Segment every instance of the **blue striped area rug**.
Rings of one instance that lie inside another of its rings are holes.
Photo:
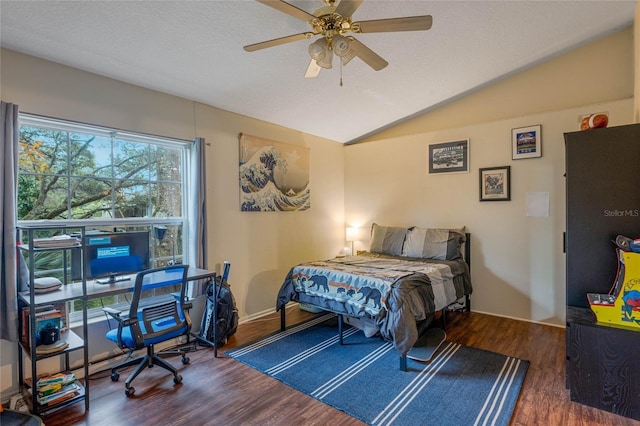
[[[526,361],[445,341],[429,364],[407,359],[408,371],[399,371],[399,356],[391,344],[378,338],[366,338],[361,330],[346,326],[344,332],[344,345],[339,345],[336,316],[329,314],[265,337],[256,342],[224,352],[229,356],[279,380],[288,385],[367,423],[375,425],[508,425],[529,365]]]

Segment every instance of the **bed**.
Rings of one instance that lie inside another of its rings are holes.
[[[355,256],[308,262],[294,266],[287,275],[278,293],[276,309],[281,311],[281,329],[285,328],[285,306],[290,300],[338,314],[340,334],[343,317],[350,324],[363,330],[368,337],[379,333],[386,340],[391,341],[400,356],[400,368],[406,370],[406,355],[433,321],[438,312],[444,313],[447,308],[455,304],[469,310],[472,287],[470,275],[470,234],[464,232],[464,228],[454,229],[434,229],[414,227],[407,228],[383,226],[373,223],[371,231],[371,243],[369,251],[360,252]]]

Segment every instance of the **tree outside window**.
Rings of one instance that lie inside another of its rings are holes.
[[[186,222],[184,211],[184,184],[187,144],[183,141],[175,141],[147,136],[26,115],[21,115],[18,187],[17,196],[17,215],[19,221],[47,220],[64,223],[70,221],[87,226],[87,230],[121,231],[146,230],[151,233],[152,266],[161,266],[171,260],[174,249],[178,262],[183,259],[182,240]],[[53,251],[40,254],[35,260],[37,269],[51,275],[61,275],[65,269],[61,253]],[[160,243],[153,238],[153,225],[167,226],[167,234],[175,244],[175,248],[167,242]],[[97,306],[118,303],[116,298],[105,299],[93,302]]]

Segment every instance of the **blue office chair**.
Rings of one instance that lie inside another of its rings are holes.
[[[173,373],[175,385],[182,382],[182,377],[174,367],[155,353],[154,345],[189,333],[191,326],[189,311],[191,304],[187,301],[186,292],[187,275],[188,265],[172,265],[166,267],[142,271],[137,274],[128,316],[115,309],[108,307],[103,309],[118,322],[118,327],[109,331],[106,335],[107,339],[113,341],[122,349],[128,351],[127,359],[113,367],[111,377],[112,381],[118,381],[119,375],[118,370],[133,365],[138,365],[128,377],[125,384],[125,394],[131,397],[136,391],[130,384],[145,368],[157,365]],[[143,299],[143,294],[147,294],[149,290],[156,290],[175,285],[180,285],[179,297],[170,293],[175,287],[166,288],[165,297],[154,296],[163,300],[158,303],[153,303],[154,299],[150,298]],[[146,355],[134,358],[130,358],[133,352],[143,348],[147,349]],[[185,356],[186,351],[179,351],[182,356],[182,364],[189,364],[189,358]]]

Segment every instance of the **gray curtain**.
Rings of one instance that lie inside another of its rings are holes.
[[[10,103],[1,102],[1,122],[0,143],[2,151],[2,172],[0,176],[0,185],[2,192],[0,199],[0,212],[2,219],[0,226],[0,233],[2,237],[0,300],[0,338],[10,341],[18,341],[18,331],[17,327],[18,319],[17,294],[17,272],[16,263],[17,257],[16,240],[16,203],[19,141],[18,106]]]
[[[207,248],[207,221],[206,198],[206,174],[205,151],[205,142],[204,138],[194,138],[194,146],[191,152],[191,161],[192,167],[191,171],[189,200],[191,201],[192,205],[190,209],[191,215],[189,219],[190,224],[189,228],[190,232],[189,239],[191,246],[191,253],[195,253],[195,267],[207,269],[208,246]],[[193,295],[201,294],[203,290],[202,283],[193,287]]]

